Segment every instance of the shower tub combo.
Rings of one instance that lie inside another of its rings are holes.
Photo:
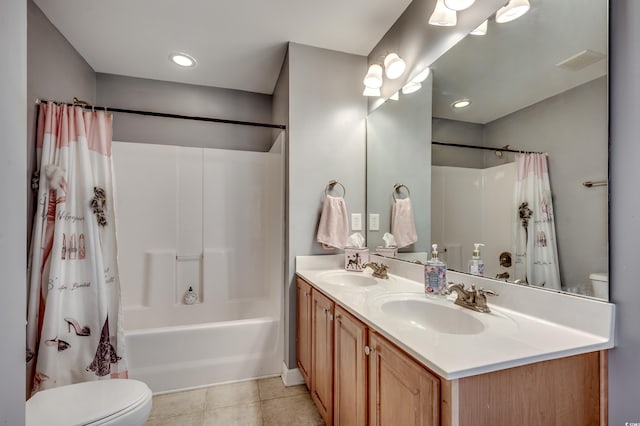
[[[120,277],[124,310],[124,322],[130,377],[144,381],[155,393],[280,374],[283,359],[282,282],[282,183],[281,154],[114,142],[113,153],[116,182],[116,223],[118,236]],[[196,295],[194,304],[186,304],[183,297],[191,286]]]

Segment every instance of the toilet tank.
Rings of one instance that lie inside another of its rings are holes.
[[[589,277],[591,281],[593,289],[593,295],[598,298],[608,300],[608,273],[606,272],[604,273],[592,273]]]

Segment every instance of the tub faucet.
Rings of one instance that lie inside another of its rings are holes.
[[[388,266],[380,263],[373,262],[370,262],[363,264],[363,269],[370,267],[373,271],[372,275],[375,277],[383,279],[388,279]]]
[[[497,293],[491,290],[486,290],[482,288],[476,290],[476,286],[472,284],[470,289],[466,290],[463,283],[448,283],[450,284],[447,288],[447,293],[455,292],[457,295],[456,299],[454,303],[465,308],[480,312],[487,313],[491,311],[487,304],[486,294],[497,296]]]

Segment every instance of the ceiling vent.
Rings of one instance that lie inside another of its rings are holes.
[[[606,57],[605,54],[587,49],[580,52],[556,64],[557,67],[567,70],[572,71],[578,71],[583,69],[593,64],[598,62]]]

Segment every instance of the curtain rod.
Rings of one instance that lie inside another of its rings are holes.
[[[251,122],[207,117],[182,115],[176,114],[147,111],[116,108],[101,106],[93,106],[83,101],[80,101],[74,98],[74,103],[67,103],[40,99],[36,99],[36,104],[51,102],[59,105],[76,106],[93,109],[101,109],[105,111],[141,115],[147,116],[162,117],[179,119],[199,121],[251,126],[258,127],[262,127],[286,130],[286,125]]]
[[[528,151],[512,149],[508,144],[506,147],[499,148],[501,147],[486,147],[470,145],[453,143],[449,143],[436,141],[432,141],[432,145],[437,145],[455,147],[476,149],[492,151],[496,152],[497,151],[511,152],[515,153],[538,154],[543,154],[545,153],[534,151]]]

